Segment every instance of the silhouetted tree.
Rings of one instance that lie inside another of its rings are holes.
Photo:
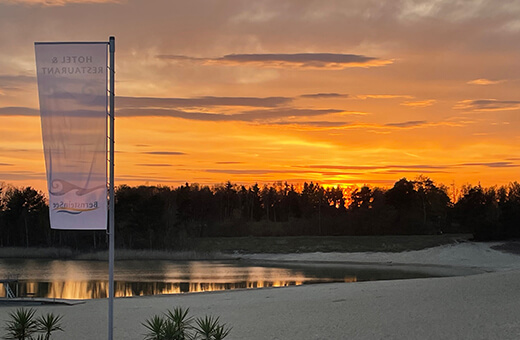
[[[43,245],[48,238],[46,228],[49,223],[45,223],[46,219],[45,215],[48,213],[46,201],[44,195],[40,192],[30,187],[22,188],[17,188],[11,187],[6,190],[4,198],[4,211],[3,215],[6,229],[6,239],[8,244],[20,246],[23,245],[27,247],[31,245]]]
[[[463,226],[473,231],[475,239],[480,240],[489,240],[502,238],[504,235],[499,218],[500,214],[495,188],[485,189],[479,185],[477,186],[463,188],[463,196],[455,205],[457,216]]]
[[[506,187],[501,187],[498,191],[499,206],[501,211],[500,217],[501,223],[504,229],[504,233],[506,237],[516,238],[520,237],[520,184],[517,182],[512,182]]]
[[[440,232],[446,223],[447,213],[450,203],[445,187],[437,187],[430,178],[420,176],[414,181],[410,181],[404,178],[395,183],[393,188],[389,189],[386,193],[386,202],[397,210],[398,214],[394,222],[394,227],[396,230],[401,229],[402,233],[411,234],[417,233],[426,234],[430,234]]]

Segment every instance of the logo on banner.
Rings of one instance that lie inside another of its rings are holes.
[[[80,214],[80,213],[92,211],[99,209],[99,201],[89,202],[65,202],[61,201],[53,203],[53,209],[58,213]]]
[[[52,182],[52,188],[49,193],[54,196],[64,196],[68,193],[69,199],[65,200],[55,200],[52,204],[52,209],[58,213],[65,213],[77,215],[86,212],[94,211],[102,207],[98,200],[88,201],[84,200],[83,196],[100,189],[105,189],[103,186],[87,189],[78,186],[63,180],[57,179]],[[78,199],[74,201],[74,195]],[[73,198],[69,198],[72,194]]]

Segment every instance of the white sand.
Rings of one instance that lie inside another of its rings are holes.
[[[161,313],[176,306],[189,307],[192,315],[199,316],[212,314],[234,327],[228,339],[456,339],[520,339],[520,256],[499,252],[490,248],[491,244],[462,243],[457,245],[439,247],[418,251],[399,253],[352,253],[348,254],[330,253],[296,254],[280,255],[266,254],[242,256],[249,258],[273,260],[390,263],[406,263],[479,268],[487,272],[482,274],[454,277],[368,282],[323,284],[264,289],[116,299],[115,304],[115,339],[143,339],[144,328],[141,323],[152,315]],[[39,312],[53,312],[65,315],[65,333],[57,334],[56,339],[107,339],[107,300],[89,300],[84,305],[68,306],[36,306]],[[0,307],[0,320],[6,320],[8,312],[17,307]]]

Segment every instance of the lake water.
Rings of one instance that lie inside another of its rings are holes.
[[[182,293],[269,287],[276,287],[316,283],[398,279],[425,277],[434,276],[419,272],[362,266],[347,266],[343,264],[294,264],[288,263],[280,264],[243,261],[207,261],[138,260],[134,261],[116,261],[114,275],[116,297]],[[18,296],[27,296],[72,299],[85,299],[106,298],[108,294],[108,263],[100,261],[52,260],[0,259],[0,279],[14,278],[18,280],[18,284],[11,284],[11,289],[18,292]],[[0,297],[5,297],[5,289],[0,282]]]

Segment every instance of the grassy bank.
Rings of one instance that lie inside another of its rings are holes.
[[[33,259],[37,258],[44,259],[80,260],[93,261],[108,261],[108,251],[106,250],[88,252],[86,251],[76,251],[66,248],[56,248],[52,247],[46,248],[17,248],[9,247],[7,248],[0,248],[0,258],[9,259]],[[201,260],[224,259],[228,257],[220,252],[186,251],[141,250],[116,249],[114,256],[116,260],[134,260],[138,259],[145,260]]]
[[[409,235],[397,236],[393,235],[379,236],[335,236],[315,237],[311,236],[291,237],[246,237],[224,238],[203,238],[190,241],[190,248],[198,252],[246,253],[294,253],[317,252],[397,252],[417,250],[464,241],[471,239],[472,235],[464,234],[449,234],[445,235]]]
[[[472,235],[453,235],[418,235],[396,236],[346,236],[314,237],[310,236],[292,237],[261,237],[211,238],[189,239],[185,242],[185,250],[181,251],[116,249],[115,256],[116,260],[125,260],[142,259],[157,260],[161,259],[172,260],[199,260],[222,259],[228,258],[227,254],[238,253],[294,253],[317,252],[397,252],[418,250],[448,244],[452,244],[470,239]],[[93,260],[108,260],[108,254],[106,250],[92,252],[76,251],[66,248],[0,248],[0,258],[37,258],[60,259]]]

